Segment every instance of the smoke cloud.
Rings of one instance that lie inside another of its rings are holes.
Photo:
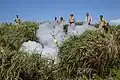
[[[56,59],[58,54],[59,47],[62,45],[63,41],[71,36],[76,35],[82,34],[85,30],[89,29],[90,30],[94,29],[94,27],[93,26],[89,26],[85,24],[80,26],[78,26],[72,25],[68,27],[68,34],[65,34],[64,30],[63,32],[63,26],[55,23],[56,22],[50,22],[52,23],[47,22],[45,23],[40,25],[38,31],[37,29],[37,33],[36,35],[39,40],[39,42],[30,41],[26,42],[23,43],[20,50],[21,50],[31,53],[41,53],[43,58],[44,57],[55,59],[56,61],[59,59]],[[54,44],[54,40],[58,40],[58,47],[55,47]],[[54,38],[53,36],[54,34]]]

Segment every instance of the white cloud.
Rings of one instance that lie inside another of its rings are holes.
[[[109,21],[109,24],[112,25],[120,25],[120,19],[115,19],[117,20],[113,20]]]

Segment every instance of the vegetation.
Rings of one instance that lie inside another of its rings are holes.
[[[40,54],[30,54],[18,51],[22,43],[29,40],[36,41],[38,40],[35,36],[36,32],[34,32],[38,29],[39,25],[37,23],[33,22],[25,21],[27,22],[23,22],[19,25],[4,23],[0,25],[0,80],[87,80],[88,76],[91,75],[96,80],[101,80],[109,78],[113,77],[111,78],[114,80],[119,80],[120,78],[120,30],[120,26],[109,27],[109,31],[107,34],[103,32],[104,33],[97,31],[87,31],[82,34],[83,35],[74,36],[64,42],[62,46],[60,48],[59,54],[59,58],[62,59],[60,63],[55,65],[53,64],[53,60],[50,60],[43,58],[42,59]],[[67,32],[67,29],[68,25],[66,24],[63,29]]]
[[[92,26],[94,26],[96,28],[100,27],[99,26],[99,24],[92,24]]]
[[[19,49],[21,45],[24,41],[33,40],[35,40],[36,42],[37,38],[35,37],[36,33],[37,28],[38,30],[39,25],[37,23],[33,22],[25,21],[27,22],[24,22],[19,25],[10,24],[4,23],[0,25],[0,80],[42,80],[55,80],[53,79],[52,78],[52,74],[51,76],[52,70],[52,64],[51,60],[41,58],[41,55],[39,54],[35,54],[35,53],[31,55],[27,53],[21,52],[19,52]]]
[[[119,68],[120,52],[120,30],[120,26],[116,26],[118,27],[109,28],[109,33],[102,33],[98,31],[87,31],[82,34],[83,35],[78,36],[74,36],[64,42],[63,46],[60,49],[59,56],[61,59],[62,64],[60,65],[58,65],[62,67],[61,72],[63,72],[65,74],[61,76],[67,75],[67,77],[78,77],[84,74],[87,76],[93,73],[95,73],[102,78],[106,78],[110,73],[112,68]]]
[[[63,24],[63,29],[66,34],[67,34],[68,30],[69,24],[65,24],[64,26]]]
[[[34,54],[30,55],[26,53],[14,51],[10,51],[6,49],[0,49],[3,51],[0,51],[0,77],[1,75],[0,80],[55,80],[53,79],[52,78],[52,74],[51,76],[52,68],[52,63],[49,62],[49,64],[47,59],[41,59],[41,55],[37,54]]]
[[[83,25],[83,22],[76,22],[75,25]]]
[[[21,25],[17,25],[4,23],[0,25],[0,44],[2,47],[6,47],[11,49],[9,50],[18,50],[20,47],[21,43],[22,43],[28,40],[36,40],[37,39],[35,35],[36,35],[36,31],[39,27],[39,25],[37,23],[33,22],[26,21],[26,22],[21,23]]]

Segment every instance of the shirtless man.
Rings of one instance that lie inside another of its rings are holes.
[[[75,19],[73,14],[70,14],[69,22],[70,26],[75,23]]]

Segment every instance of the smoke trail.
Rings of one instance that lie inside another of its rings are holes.
[[[22,45],[21,50],[23,50],[30,53],[34,52],[41,53],[42,53],[42,56],[45,57],[55,59],[57,57],[58,53],[59,47],[56,47],[55,49],[54,45],[54,41],[55,39],[58,40],[58,46],[61,46],[64,40],[68,38],[73,35],[77,35],[82,33],[87,29],[94,29],[94,28],[93,26],[89,26],[85,24],[80,26],[78,26],[72,25],[68,27],[68,35],[65,34],[63,30],[63,26],[59,25],[57,25],[54,23],[47,23],[49,22],[45,23],[39,26],[39,30],[38,28],[37,33],[36,35],[39,40],[40,43],[39,43],[32,41],[24,42]],[[54,39],[53,37],[52,35],[54,35]],[[40,44],[41,42],[42,44],[42,45]],[[41,46],[44,45],[44,47]]]

